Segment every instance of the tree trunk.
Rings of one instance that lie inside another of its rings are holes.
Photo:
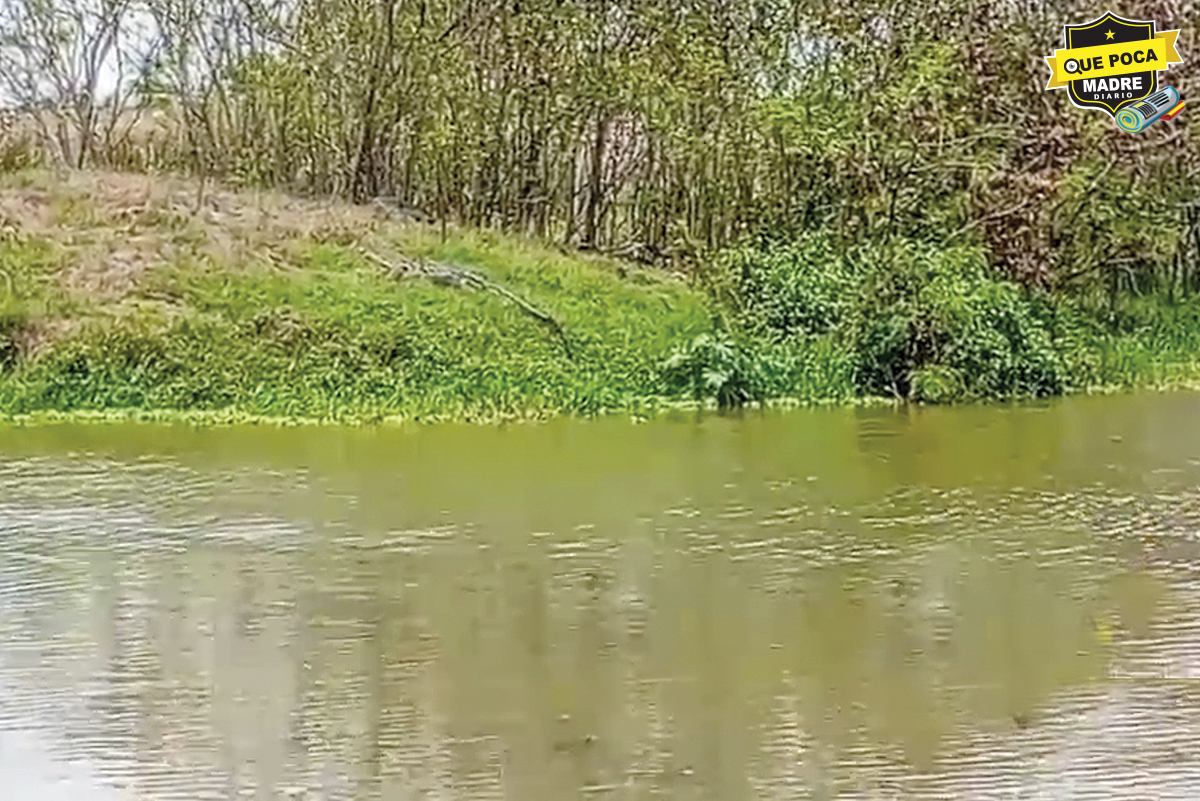
[[[583,246],[594,249],[600,247],[597,238],[597,213],[600,205],[602,186],[602,172],[607,121],[605,115],[601,114],[597,116],[595,141],[592,151],[587,199],[587,203],[585,208]]]

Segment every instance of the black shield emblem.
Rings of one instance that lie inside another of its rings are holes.
[[[1157,90],[1157,72],[1152,70],[1120,76],[1131,79],[1130,85],[1137,85],[1136,89],[1123,88],[1119,91],[1108,86],[1109,81],[1102,81],[1083,79],[1070,81],[1068,92],[1074,105],[1085,108],[1100,108],[1115,116],[1120,109],[1145,98]],[[1152,21],[1136,21],[1123,19],[1110,12],[1087,24],[1066,26],[1066,46],[1070,49],[1110,44],[1142,41],[1154,39],[1156,24]]]

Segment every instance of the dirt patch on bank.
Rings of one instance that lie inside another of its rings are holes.
[[[380,221],[373,209],[333,200],[323,201],[292,196],[272,191],[235,191],[219,186],[207,186],[202,190],[197,181],[171,176],[149,176],[120,173],[98,173],[76,177],[90,192],[96,207],[106,219],[136,226],[172,229],[192,227],[217,242],[238,242],[252,245],[302,237],[326,239],[342,235],[359,236],[372,228]]]
[[[37,232],[44,232],[53,227],[53,214],[50,204],[49,193],[37,190],[0,192],[0,228],[7,228]]]
[[[63,285],[74,291],[86,293],[99,300],[114,300],[125,296],[137,286],[139,280],[149,269],[165,260],[160,253],[158,244],[141,240],[107,252],[101,248],[92,248],[82,252],[66,267],[60,271],[59,278]]]
[[[46,171],[0,176],[0,227],[54,240],[64,251],[57,277],[65,289],[104,302],[118,300],[136,291],[143,276],[161,264],[179,264],[185,258],[230,269],[260,265],[286,267],[296,259],[298,243],[329,241],[348,244],[388,227],[406,224],[390,218],[382,207],[358,206],[340,201],[297,197],[274,191],[240,191],[175,176],[92,171],[56,173]]]
[[[11,339],[16,347],[19,358],[26,359],[34,358],[49,348],[52,343],[67,336],[78,327],[78,322],[66,319],[53,319],[51,320],[38,320],[26,322],[12,333]]]

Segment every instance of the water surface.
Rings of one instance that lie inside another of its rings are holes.
[[[1052,798],[1200,798],[1200,394],[1141,394],[1018,406],[815,411],[632,423],[613,419],[497,429],[457,426],[414,429],[226,428],[105,425],[0,428],[0,798],[8,799],[437,799]]]

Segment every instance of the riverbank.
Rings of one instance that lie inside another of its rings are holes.
[[[127,175],[77,174],[64,181],[39,172],[4,177],[1,212],[5,221],[0,239],[0,299],[0,412],[9,419],[51,414],[283,420],[496,419],[653,408],[665,397],[656,390],[657,371],[678,343],[712,331],[712,313],[703,295],[680,279],[598,258],[568,256],[538,245],[482,232],[442,231],[380,210],[261,194],[208,191],[196,211],[197,187],[188,182]],[[372,257],[398,263],[414,257],[485,276],[506,294],[417,277],[394,277]],[[525,308],[545,314],[562,325],[561,337]]]
[[[132,419],[205,423],[332,421],[346,423],[452,420],[485,422],[613,413],[641,416],[712,406],[879,402],[870,397],[938,401],[1152,387],[1194,387],[1200,380],[1200,307],[1137,298],[1114,326],[1101,325],[1084,305],[1042,306],[1017,320],[1021,333],[961,359],[963,337],[1020,302],[1014,290],[932,278],[955,301],[929,300],[936,316],[949,308],[942,355],[914,363],[911,349],[876,347],[878,336],[844,310],[845,324],[790,331],[749,323],[753,309],[685,277],[591,255],[567,253],[518,237],[420,224],[399,210],[207,188],[183,180],[123,174],[26,172],[0,176],[0,418],[13,422]],[[763,283],[790,309],[840,304],[774,284],[769,274]],[[841,285],[836,278],[812,284],[849,295],[880,292],[868,282]],[[1008,359],[1019,367],[983,385],[970,374]],[[1042,348],[1032,369],[1023,366],[1034,341]],[[904,374],[884,392],[876,378]],[[887,322],[892,311],[883,308],[870,319]],[[1054,381],[1020,377],[1050,372]]]

